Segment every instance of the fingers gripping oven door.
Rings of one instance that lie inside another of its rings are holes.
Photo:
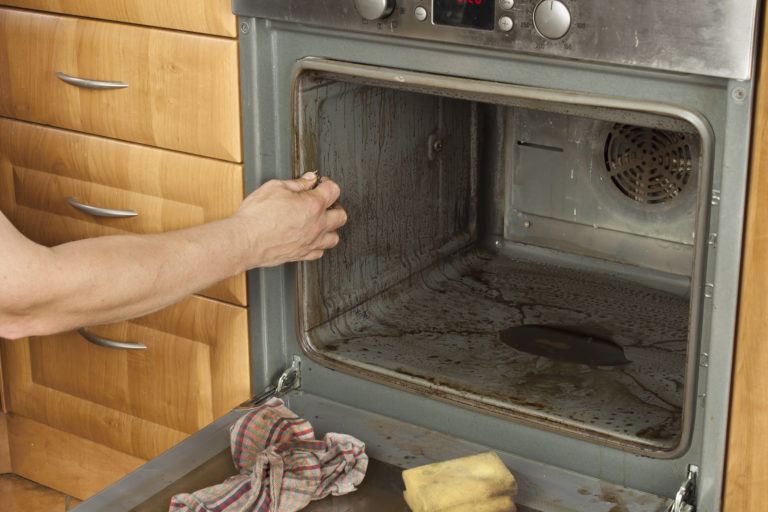
[[[692,428],[706,241],[713,139],[709,124],[697,114],[668,104],[632,101],[311,59],[301,60],[294,80],[295,174],[313,170],[331,173],[344,192],[343,202],[352,220],[343,233],[343,244],[320,261],[301,265],[299,277],[300,334],[305,352],[325,366],[544,429],[655,458],[675,458],[687,449]]]

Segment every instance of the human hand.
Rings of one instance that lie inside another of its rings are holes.
[[[276,266],[287,262],[320,259],[325,251],[336,246],[340,240],[337,230],[347,222],[347,215],[343,208],[334,205],[341,194],[339,186],[327,178],[319,179],[316,173],[307,173],[300,178],[286,181],[274,180],[267,182],[247,197],[236,214],[230,219],[235,223],[238,237],[246,242],[245,261],[247,268]]]

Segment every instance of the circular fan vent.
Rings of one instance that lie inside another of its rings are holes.
[[[694,138],[687,134],[622,124],[615,124],[606,138],[604,153],[606,169],[613,183],[623,194],[640,203],[647,204],[659,204],[669,202],[682,193],[691,180],[696,156],[694,149]]]

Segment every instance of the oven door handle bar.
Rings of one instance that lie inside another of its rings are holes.
[[[146,350],[148,346],[138,343],[117,341],[98,336],[90,332],[84,328],[80,328],[77,332],[85,339],[91,343],[105,348],[127,350]]]
[[[59,71],[55,73],[56,77],[68,84],[82,88],[98,90],[102,90],[123,89],[128,87],[128,83],[117,81],[107,81],[82,78],[69,75]]]
[[[123,210],[97,207],[79,202],[76,197],[67,197],[67,202],[76,209],[82,212],[95,217],[116,218],[129,218],[139,216],[138,212],[130,210]]]

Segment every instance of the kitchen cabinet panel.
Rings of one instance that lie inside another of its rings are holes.
[[[0,412],[0,474],[11,472],[11,464],[8,434],[7,419],[6,413]]]
[[[183,228],[227,217],[237,210],[243,198],[243,179],[240,165],[86,135],[0,118],[0,209],[25,235],[38,242],[50,246],[80,239],[106,235],[156,233]],[[202,294],[242,306],[247,303],[245,277],[241,275],[227,280],[207,290]],[[81,203],[114,209],[135,211],[139,215],[129,218],[98,217],[81,212],[68,203],[67,197],[74,197]]]
[[[11,413],[142,460],[150,459],[197,431],[250,396],[247,313],[245,309],[198,297],[192,297],[176,305],[142,318],[114,325],[89,329],[95,334],[116,340],[139,342],[148,346],[147,350],[130,351],[105,348],[93,345],[76,333],[2,342],[3,365],[15,368],[7,377],[8,407]],[[74,493],[68,487],[50,486],[81,498],[84,493]],[[30,479],[48,485],[44,480],[22,473]],[[12,451],[15,469],[17,455]]]
[[[232,12],[230,0],[49,0],[1,0],[0,4],[9,6],[95,18],[101,18],[116,21],[231,37],[237,37],[236,18]]]
[[[9,421],[10,441],[14,464],[14,473],[49,487],[56,489],[80,499],[87,498],[141,465],[143,460],[106,447],[85,439],[52,428],[41,423],[17,416],[10,416]]]
[[[235,162],[241,162],[237,41],[228,39],[9,9],[0,9],[0,106],[0,115]],[[76,78],[128,84],[124,89],[94,89],[70,84],[57,77],[57,71]]]

